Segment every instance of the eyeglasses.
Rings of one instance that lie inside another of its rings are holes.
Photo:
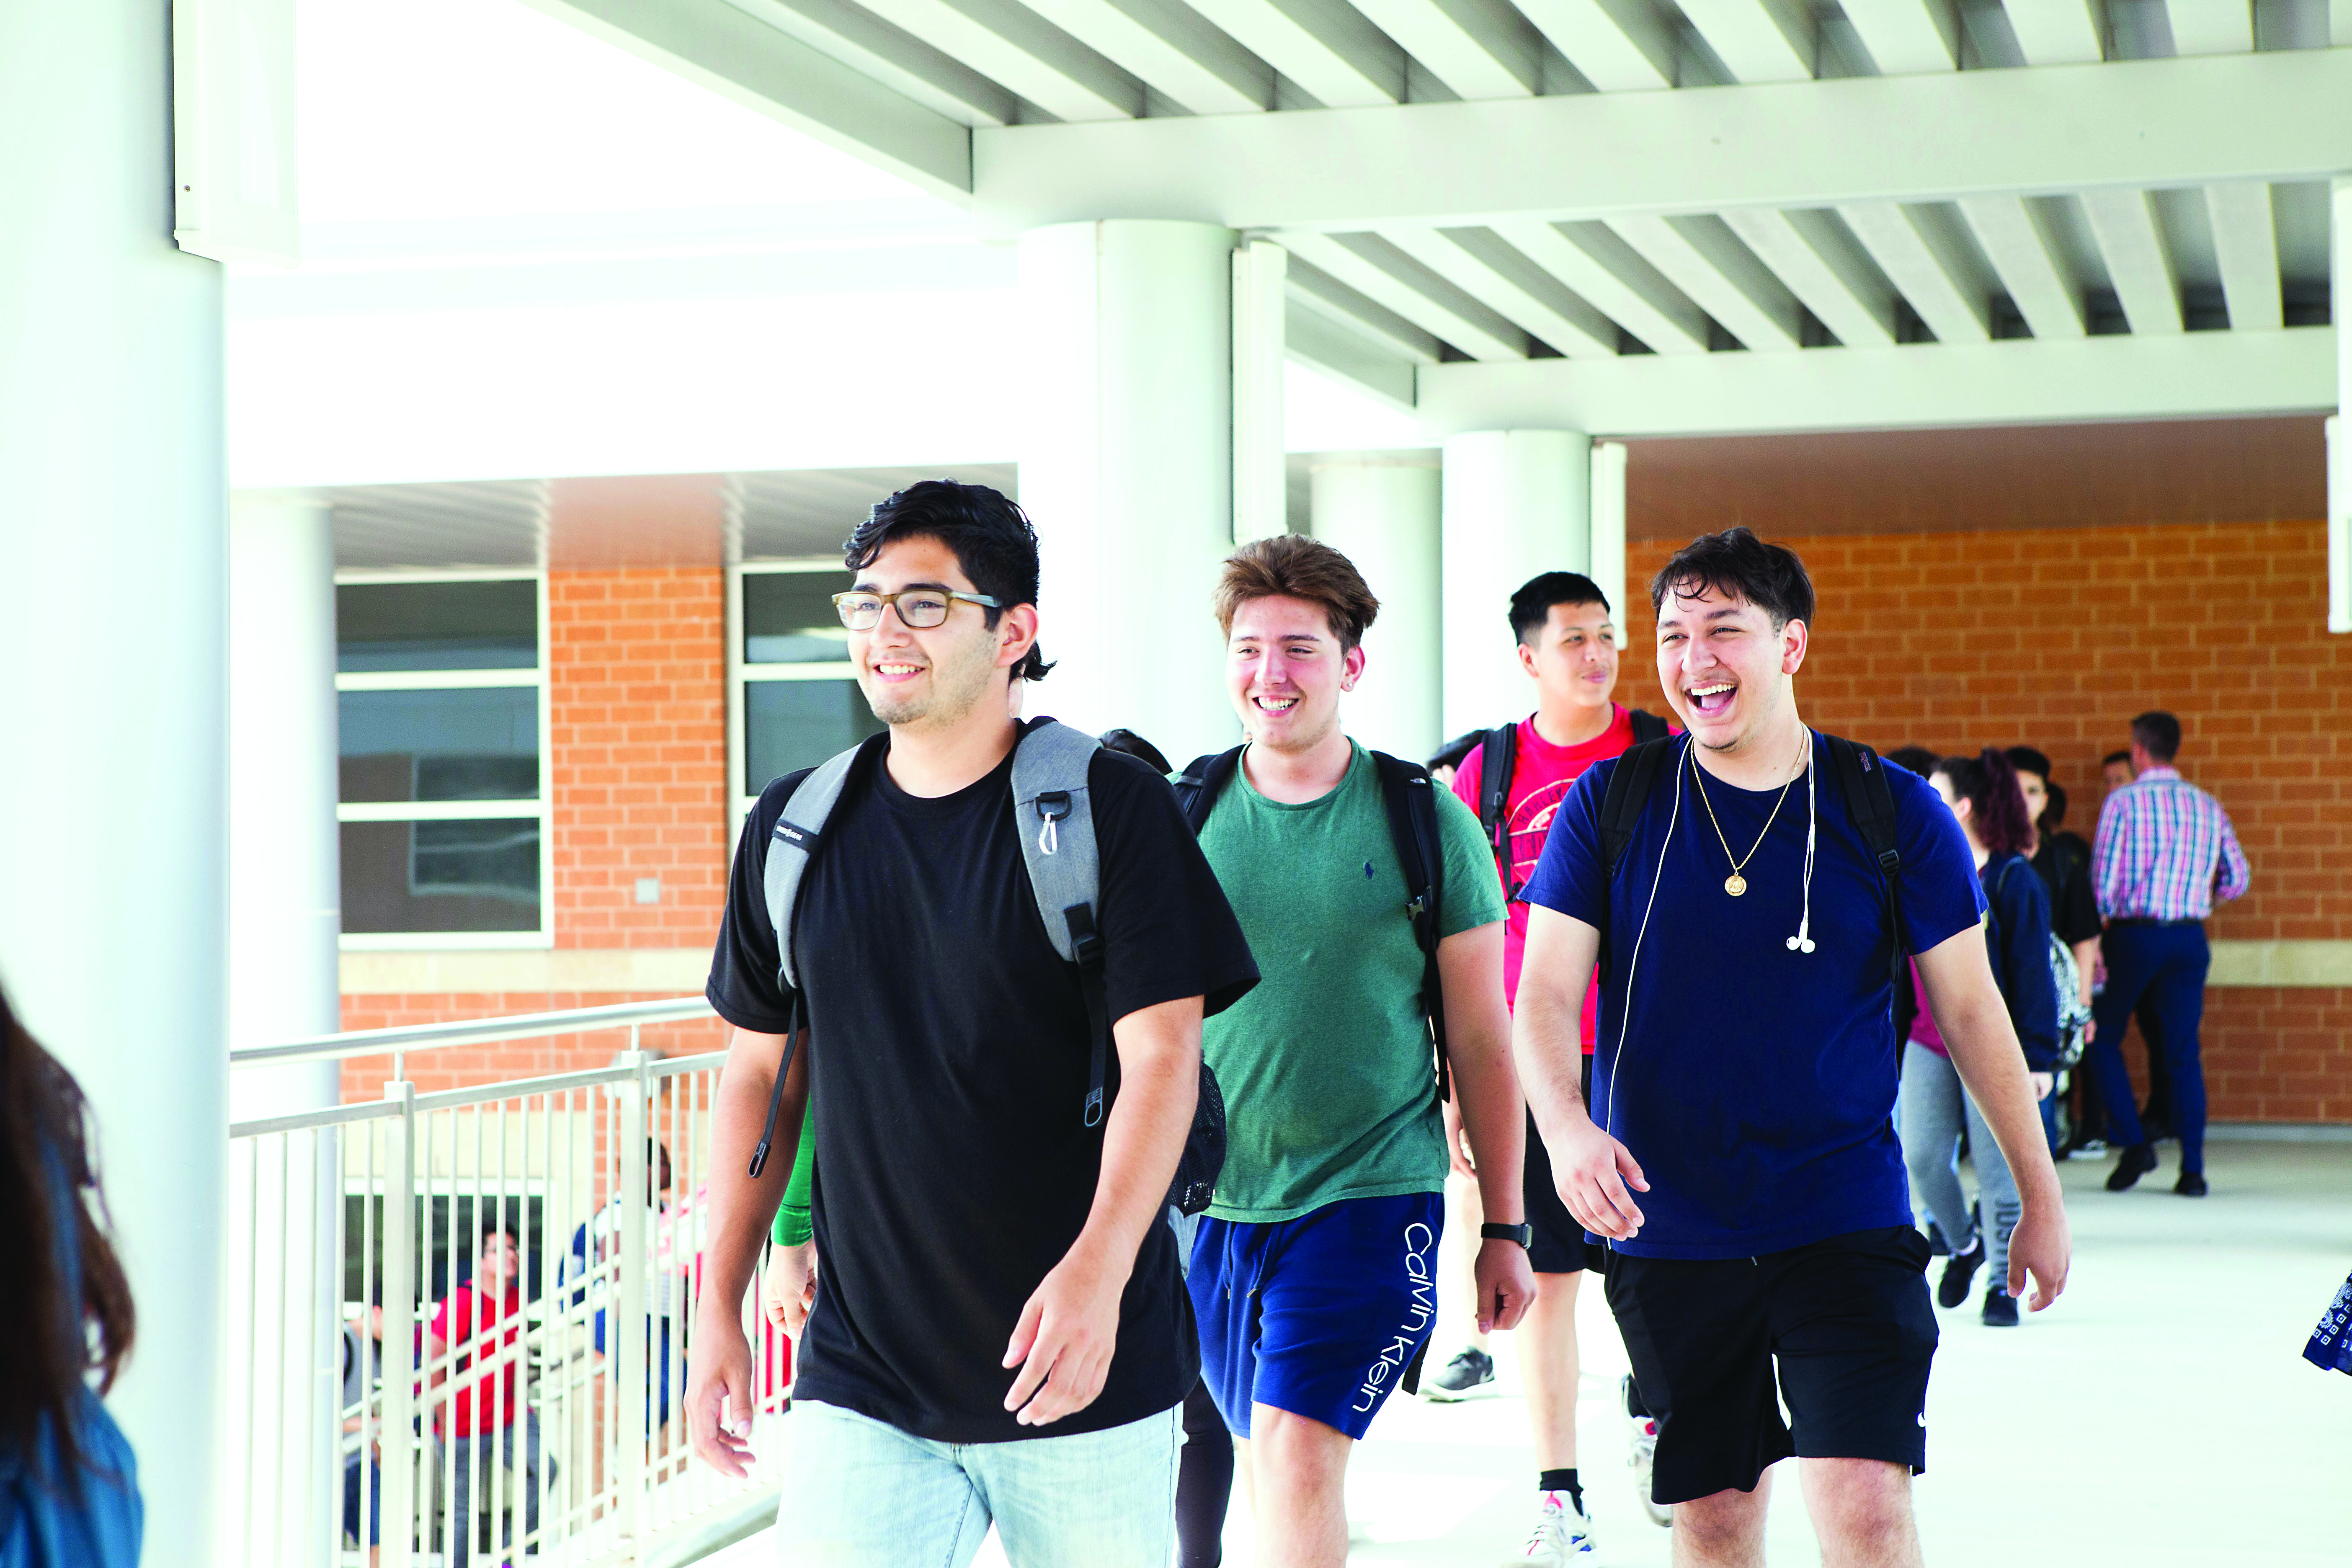
[[[915,588],[889,595],[851,590],[832,596],[842,625],[853,631],[869,631],[878,625],[886,606],[894,606],[901,622],[910,629],[929,629],[942,626],[955,600],[992,608],[1003,608],[1002,601],[991,596],[937,588]]]

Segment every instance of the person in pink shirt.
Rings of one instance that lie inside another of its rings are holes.
[[[1509,903],[1504,952],[1507,1001],[1516,1001],[1528,917],[1517,895],[1539,858],[1555,814],[1576,781],[1592,765],[1671,731],[1666,721],[1614,701],[1620,658],[1612,609],[1603,592],[1585,575],[1554,571],[1530,580],[1512,595],[1509,616],[1521,667],[1536,687],[1537,709],[1520,722],[1492,731],[1463,758],[1451,784],[1456,795],[1481,816]],[[1579,1366],[1574,1303],[1583,1271],[1601,1267],[1601,1251],[1561,1205],[1539,1137],[1530,1139],[1524,1181],[1537,1297],[1517,1331],[1539,1474],[1539,1521],[1524,1560],[1533,1564],[1589,1560],[1592,1538],[1576,1468],[1575,1407]],[[1424,1386],[1430,1398],[1454,1399],[1493,1379],[1493,1363],[1475,1340]],[[1589,1084],[1598,991],[1589,984],[1583,1007],[1582,1039]],[[1449,1143],[1457,1170],[1466,1171],[1474,1160],[1448,1108]],[[1648,1422],[1629,1388],[1629,1414],[1635,1422],[1637,1468],[1649,1449],[1643,1440]],[[1468,1211],[1447,1224],[1451,1236],[1476,1235],[1482,1215]],[[1465,1211],[1475,1205],[1475,1188],[1457,1183]]]

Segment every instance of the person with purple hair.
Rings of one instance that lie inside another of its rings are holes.
[[[1913,983],[1921,997],[1903,1065],[1899,1137],[1913,1188],[1949,1242],[1950,1253],[1937,1287],[1937,1304],[1948,1310],[1965,1302],[1977,1269],[1990,1259],[1991,1266],[1980,1318],[1988,1326],[2017,1326],[2019,1309],[2007,1290],[2009,1238],[2022,1208],[2016,1183],[1973,1098],[1965,1091],[1914,969]],[[2057,1050],[2057,1000],[2047,957],[2052,925],[2048,894],[2024,852],[2033,843],[2033,830],[2016,770],[2002,752],[1988,748],[1976,756],[1945,756],[1935,764],[1930,782],[1958,820],[1972,851],[1989,907],[1984,924],[1991,969],[2010,1015],[2038,1097],[2047,1100],[2053,1087]],[[1979,1201],[1973,1213],[1960,1188],[1953,1154],[1965,1124],[1978,1179]]]

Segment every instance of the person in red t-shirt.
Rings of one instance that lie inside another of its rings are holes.
[[[520,1373],[524,1358],[520,1249],[513,1230],[495,1220],[486,1227],[471,1279],[440,1302],[430,1324],[425,1347],[428,1394],[436,1436],[454,1447],[450,1562],[458,1568],[467,1563],[477,1529],[471,1507],[476,1485],[488,1486],[494,1467],[511,1471],[526,1534],[538,1526],[541,1448],[537,1415],[521,1405]],[[446,1383],[457,1385],[446,1397],[438,1392]],[[501,1550],[509,1543],[502,1531]]]
[[[1538,575],[1513,594],[1509,616],[1522,668],[1537,686],[1538,710],[1512,731],[1499,800],[1489,798],[1488,753],[1497,749],[1491,735],[1463,757],[1451,787],[1480,816],[1496,846],[1497,870],[1510,897],[1505,951],[1506,999],[1516,1003],[1528,912],[1516,896],[1540,858],[1554,815],[1576,781],[1595,763],[1619,756],[1640,740],[1668,733],[1667,721],[1613,702],[1620,658],[1612,610],[1602,591],[1586,575],[1556,572]],[[1528,1562],[1573,1558],[1591,1536],[1576,1472],[1575,1401],[1579,1367],[1574,1307],[1581,1272],[1601,1267],[1601,1254],[1560,1203],[1539,1138],[1528,1145],[1525,1182],[1538,1297],[1517,1331],[1538,1465],[1542,1510]],[[1493,1377],[1491,1357],[1475,1342],[1425,1385],[1433,1399],[1454,1398]],[[1450,1235],[1475,1236],[1480,1225],[1475,1187],[1457,1183],[1466,1211],[1447,1223]],[[1585,997],[1581,1032],[1589,1080],[1598,998],[1597,974]],[[1467,1170],[1471,1159],[1448,1107],[1449,1141],[1457,1170]],[[1644,1453],[1637,1436],[1636,1466]]]

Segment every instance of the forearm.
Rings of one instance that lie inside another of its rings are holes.
[[[1475,1164],[1481,1204],[1487,1220],[1515,1226],[1525,1219],[1522,1178],[1525,1152],[1526,1113],[1511,1057],[1505,1019],[1496,1019],[1492,1026],[1453,1036],[1449,1042],[1454,1088],[1458,1111]]]
[[[1162,1005],[1123,1017],[1113,1030],[1119,1050],[1120,1081],[1118,1096],[1106,1122],[1100,1171],[1087,1220],[1069,1252],[1120,1279],[1129,1274],[1149,1226],[1159,1222],[1197,1106],[1200,1071],[1200,998],[1191,998],[1188,1021],[1182,1003]]]
[[[806,1099],[805,1048],[793,1052],[767,1162],[757,1179],[747,1169],[764,1126],[782,1038],[736,1031],[714,1098],[708,1197],[709,1226],[704,1250],[704,1302],[730,1310],[741,1301],[797,1156]]]

